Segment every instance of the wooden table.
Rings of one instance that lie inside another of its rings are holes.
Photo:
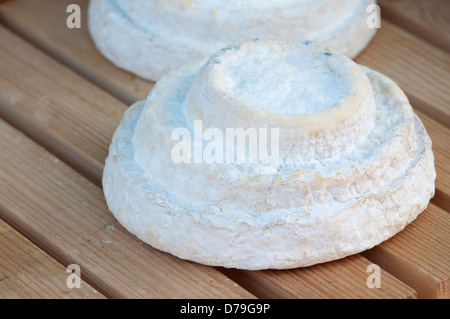
[[[209,267],[181,260],[152,248],[140,241],[119,225],[107,208],[101,188],[101,176],[111,137],[127,107],[133,102],[144,98],[154,85],[116,68],[97,52],[87,32],[86,15],[87,0],[10,0],[0,3],[0,292],[0,298],[448,298],[450,270],[450,25],[450,2],[446,0],[381,0],[383,20],[376,38],[356,60],[391,77],[404,89],[424,123],[432,139],[437,168],[436,194],[427,209],[401,233],[371,250],[340,260],[306,268],[283,271],[243,271]],[[83,11],[81,29],[67,29],[66,24],[66,8],[71,3],[79,3]],[[381,288],[367,288],[367,267],[374,263],[381,267]],[[81,288],[68,288],[66,267],[71,264],[79,265],[81,272]]]

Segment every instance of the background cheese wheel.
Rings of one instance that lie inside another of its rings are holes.
[[[364,49],[376,32],[376,28],[371,28],[366,24],[371,12],[366,9],[376,0],[249,0],[245,1],[195,0],[91,0],[89,8],[89,30],[98,49],[116,65],[146,79],[156,81],[169,71],[174,69],[182,64],[196,59],[207,58],[220,49],[231,44],[253,39],[311,40],[325,43],[339,52],[352,58]]]

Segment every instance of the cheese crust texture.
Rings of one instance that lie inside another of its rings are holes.
[[[253,270],[297,268],[334,260],[366,250],[390,238],[415,219],[427,206],[434,193],[435,172],[431,141],[421,121],[413,111],[405,94],[392,80],[377,72],[357,64],[347,57],[314,42],[268,41],[254,40],[223,48],[207,60],[200,60],[184,65],[158,81],[146,100],[137,103],[128,110],[114,135],[105,167],[103,180],[104,192],[110,210],[124,227],[151,246],[181,258],[209,265]],[[204,129],[213,128],[224,131],[228,128],[279,128],[278,161],[212,162],[177,162],[173,160],[172,148],[180,141],[173,139],[172,133],[179,127],[195,134],[194,122],[202,120]]]
[[[206,59],[220,49],[231,44],[254,39],[309,40],[325,43],[339,52],[352,58],[365,48],[376,32],[376,28],[368,28],[367,21],[370,17],[369,5],[376,0],[190,0],[91,0],[89,7],[89,27],[90,33],[99,51],[116,65],[143,78],[156,81],[168,72],[187,62],[197,59]]]

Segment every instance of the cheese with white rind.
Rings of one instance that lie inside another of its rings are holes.
[[[190,63],[169,74],[157,83],[146,101],[139,102],[129,109],[113,137],[104,172],[103,187],[109,208],[121,224],[140,239],[156,248],[182,258],[209,265],[246,269],[283,269],[308,266],[337,259],[366,250],[393,236],[416,218],[427,206],[434,193],[435,168],[430,139],[421,121],[414,113],[405,95],[395,83],[380,73],[359,65],[323,46],[308,42],[266,41],[250,41],[221,50],[209,59]],[[174,129],[184,127],[193,132],[194,120],[202,120],[205,127],[262,127],[278,126],[280,133],[280,160],[275,167],[270,163],[175,163],[170,156],[175,142],[170,137]],[[283,69],[258,67],[258,58],[289,64],[295,71],[283,82]],[[267,98],[253,97],[250,90],[262,94],[265,83],[270,87]],[[243,59],[254,69],[244,74],[241,66],[235,64]],[[302,91],[306,79],[314,79],[317,85]],[[293,82],[303,94],[289,87]],[[259,78],[259,82],[245,83],[252,78]],[[270,78],[275,78],[278,84],[271,86]],[[293,100],[282,92],[297,95]],[[283,105],[269,94],[284,100]],[[300,138],[294,143],[290,140],[296,135]],[[334,82],[334,88],[323,84]]]

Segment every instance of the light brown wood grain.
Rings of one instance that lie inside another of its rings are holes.
[[[372,298],[370,299],[416,298],[416,292],[412,289],[382,269],[380,278],[382,283],[380,288],[369,288],[367,284],[367,279],[372,274],[367,267],[373,263],[359,255],[354,255],[343,259],[335,261],[304,268],[288,270],[270,270],[253,272],[249,271],[237,271],[233,272],[228,269],[225,273],[233,279],[245,287],[251,287],[255,294],[262,298],[307,299],[327,298],[332,299],[359,299]]]
[[[49,57],[4,28],[0,26],[0,37],[5,41],[0,41],[0,50],[2,58],[0,62],[0,80],[2,87],[0,98],[2,105],[10,105],[14,108],[1,108],[2,117],[21,123],[24,131],[43,143],[51,150],[56,151],[54,145],[58,145],[58,156],[87,174],[88,178],[99,183],[103,163],[106,157],[110,140],[127,106],[83,79],[77,74]],[[42,129],[36,128],[37,123]],[[74,154],[78,159],[73,160]],[[29,55],[22,54],[29,51]]]
[[[102,299],[106,298],[83,280],[83,274],[80,274],[81,281],[80,288],[69,288],[66,283],[68,276],[72,274],[67,272],[65,267],[59,263],[31,242],[1,220],[0,221],[0,299],[58,299],[62,298],[67,299]]]
[[[24,135],[4,122],[0,121],[0,169],[0,217],[17,230],[39,246],[50,255],[64,265],[77,264],[81,267],[82,276],[94,287],[109,297],[122,298],[252,298],[251,294],[215,269],[181,260],[145,245],[119,225],[107,208],[102,191]]]
[[[449,234],[450,226],[450,215],[438,207],[431,203],[427,210],[418,216],[416,221],[407,226],[404,230],[389,240],[370,250],[363,253],[364,256],[376,263],[417,290],[419,298],[434,298],[449,299],[450,283],[450,238]]]
[[[20,107],[22,112],[32,117],[52,131],[57,131],[61,137],[69,142],[78,146],[82,151],[102,163],[108,150],[107,146],[114,131],[127,106],[114,98],[110,95],[87,82],[76,73],[50,58],[3,27],[0,27],[0,51],[2,56],[0,74],[2,85],[1,99],[10,104]]]
[[[10,226],[0,219],[0,235],[6,234],[5,233],[10,231],[13,230]]]
[[[428,42],[450,52],[450,1],[446,0],[379,0],[382,10],[382,16]]]
[[[129,105],[147,96],[154,84],[148,81],[139,78],[126,71],[122,71],[99,53],[89,35],[88,29],[87,8],[88,0],[37,0],[29,1],[15,0],[0,5],[0,20],[19,33],[23,35],[31,42],[48,52],[58,60],[69,66],[88,79]],[[79,4],[82,10],[80,29],[69,29],[66,25],[66,20],[69,15],[66,11],[67,6],[72,3]],[[40,15],[35,12],[46,12]]]
[[[414,107],[450,128],[450,96],[449,92],[450,72],[450,53],[434,47],[417,37],[387,21],[383,20],[381,26],[375,38],[369,45],[354,61],[365,65],[390,77],[403,89]]]

